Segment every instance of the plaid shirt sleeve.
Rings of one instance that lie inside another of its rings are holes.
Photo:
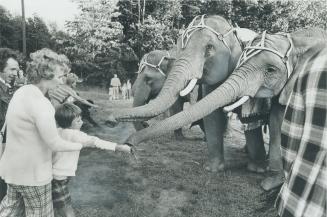
[[[314,62],[312,65],[307,67],[302,74],[300,74],[296,82],[288,104],[286,108],[282,129],[281,152],[286,180],[276,201],[279,216],[284,217],[292,216],[297,217],[326,217],[326,199],[327,171],[326,167],[327,135],[327,89],[326,85],[327,81],[327,67],[322,67],[318,70],[314,69]]]

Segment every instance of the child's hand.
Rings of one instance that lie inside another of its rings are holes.
[[[119,151],[129,153],[131,153],[131,147],[127,145],[123,144],[117,144],[115,150],[115,151]]]

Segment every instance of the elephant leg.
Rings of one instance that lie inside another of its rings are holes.
[[[183,110],[183,106],[184,102],[180,97],[173,105],[170,109],[170,116],[174,115],[174,114],[178,113]],[[177,140],[181,140],[185,139],[185,138],[182,132],[182,128],[180,128],[174,131],[174,135]]]
[[[226,129],[227,123],[227,118],[225,114],[222,110],[223,109],[218,109],[207,116],[203,119],[206,139],[208,150],[209,156],[208,154],[209,160],[208,165],[206,168],[206,170],[213,172],[221,171],[224,170],[224,149],[223,145],[224,133]]]
[[[266,166],[264,165],[266,158],[266,152],[264,146],[263,136],[261,127],[259,127],[254,129],[245,131],[245,133],[246,145],[249,158],[250,159],[248,164],[247,169],[253,172],[256,172],[261,173],[265,172],[265,168]]]
[[[280,150],[281,140],[281,126],[285,109],[285,107],[277,103],[273,103],[272,106],[270,115],[269,132],[270,139],[269,146],[269,163],[268,168],[270,172],[268,177],[262,181],[261,186],[264,190],[270,190],[283,184],[284,178],[282,162],[281,154]]]
[[[204,122],[204,120],[202,119],[198,121],[198,124],[203,133],[205,133]],[[205,136],[204,139],[205,140],[206,140]]]
[[[222,109],[218,109],[203,118],[204,130],[207,145],[208,149],[208,164],[205,169],[212,172],[215,172],[224,170],[224,149],[223,144],[224,138],[224,134],[227,128],[227,116]],[[202,98],[204,97],[214,90],[217,87],[206,85],[202,85]]]

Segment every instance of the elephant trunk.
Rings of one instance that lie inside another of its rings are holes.
[[[133,107],[143,106],[144,105],[150,100],[151,88],[143,82],[141,82],[145,80],[144,79],[141,74],[140,76],[135,82],[132,89],[134,98],[133,99]],[[134,122],[133,121],[134,128],[138,131],[144,128],[144,122],[138,121]]]
[[[114,118],[118,121],[137,121],[149,119],[158,115],[166,111],[175,103],[179,96],[179,92],[185,87],[188,80],[189,80],[187,76],[188,72],[185,72],[185,68],[189,68],[188,66],[186,67],[183,63],[179,64],[177,60],[177,65],[172,69],[175,73],[169,75],[166,80],[162,89],[157,97],[149,102],[149,103],[145,105],[132,108],[127,108],[116,110],[113,114]]]
[[[257,90],[258,90],[263,79],[262,76],[257,76],[256,73],[251,72],[250,74],[243,72],[239,70],[234,73],[221,85],[215,90],[198,102],[187,109],[173,116],[162,121],[157,123],[150,127],[140,131],[130,136],[126,142],[129,144],[136,145],[144,140],[162,135],[170,131],[174,130],[198,120],[213,112],[213,111],[226,105],[245,95],[254,96]]]

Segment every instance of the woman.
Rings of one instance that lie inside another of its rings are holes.
[[[27,71],[27,76],[30,83],[18,89],[10,102],[6,116],[7,130],[7,143],[2,157],[0,161],[0,176],[5,180],[8,185],[7,195],[0,204],[0,217],[13,216],[18,216],[49,217],[53,217],[53,205],[51,195],[52,165],[52,151],[77,151],[82,148],[82,144],[69,142],[62,140],[58,134],[54,117],[55,112],[54,108],[50,102],[45,96],[49,90],[62,83],[62,79],[70,71],[68,59],[63,55],[59,55],[48,49],[43,49],[31,54],[32,61],[28,64]]]

